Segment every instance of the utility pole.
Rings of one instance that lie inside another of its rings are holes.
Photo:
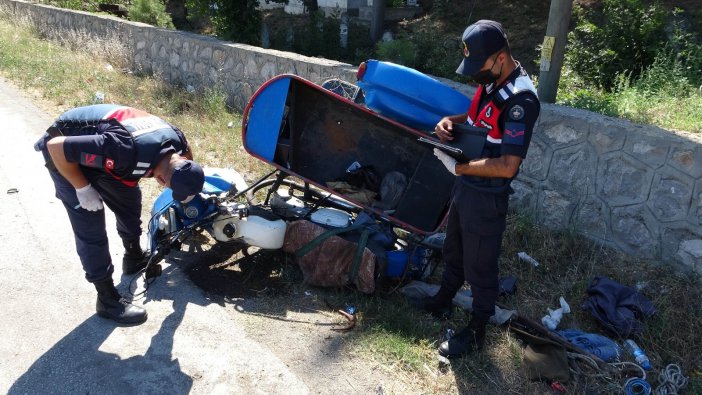
[[[554,103],[556,99],[559,80],[564,58],[568,30],[572,9],[573,0],[551,0],[549,15],[546,33],[542,46],[539,80],[537,89],[540,101],[548,103]]]
[[[382,36],[383,32],[384,17],[386,2],[386,0],[373,0],[372,9],[372,15],[371,28],[370,32],[371,38],[374,43],[380,40]]]

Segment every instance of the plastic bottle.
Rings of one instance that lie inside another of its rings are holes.
[[[648,358],[645,354],[643,350],[631,339],[627,339],[624,343],[625,347],[632,353],[637,363],[641,366],[646,370],[650,370],[651,368],[650,362]]]

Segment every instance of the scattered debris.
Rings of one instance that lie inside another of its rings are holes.
[[[555,330],[558,325],[562,319],[563,315],[571,312],[570,307],[562,295],[559,299],[560,304],[560,308],[554,310],[549,308],[547,309],[549,314],[544,316],[541,320],[542,324],[551,330]]]
[[[538,261],[531,257],[525,252],[520,252],[516,255],[518,255],[519,259],[526,262],[530,264],[534,267],[538,267],[540,265]]]
[[[231,120],[227,125],[228,128],[232,128],[234,124],[233,120],[232,122]]]
[[[19,192],[20,191],[16,188],[11,188],[7,190],[7,194],[14,194]]]

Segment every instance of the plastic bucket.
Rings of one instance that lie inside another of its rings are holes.
[[[408,261],[408,251],[403,250],[386,251],[387,264],[386,275],[389,277],[401,277],[405,271]],[[412,258],[412,264],[410,269],[413,271],[420,268],[423,257],[424,249],[417,249]]]

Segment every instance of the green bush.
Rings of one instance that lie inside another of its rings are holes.
[[[403,65],[412,68],[416,68],[417,56],[417,46],[410,40],[402,38],[387,42],[378,42],[376,46],[376,55],[379,60],[387,61]]]
[[[567,53],[567,61],[576,72],[589,84],[602,87],[609,92],[613,89],[617,75],[626,73],[631,78],[635,78],[653,62],[659,49],[666,42],[665,27],[665,11],[658,3],[646,4],[645,0],[603,0],[601,8],[584,9],[576,7],[574,14],[576,21],[576,28],[569,35],[569,47]]]
[[[129,20],[146,23],[159,27],[174,28],[174,26],[170,15],[166,12],[164,3],[159,0],[134,0],[134,3],[129,8]]]
[[[254,45],[261,45],[261,31],[262,13],[257,9],[259,0],[187,0],[186,5],[191,17],[208,17],[212,23],[215,30],[215,35],[223,40],[227,40]]]

